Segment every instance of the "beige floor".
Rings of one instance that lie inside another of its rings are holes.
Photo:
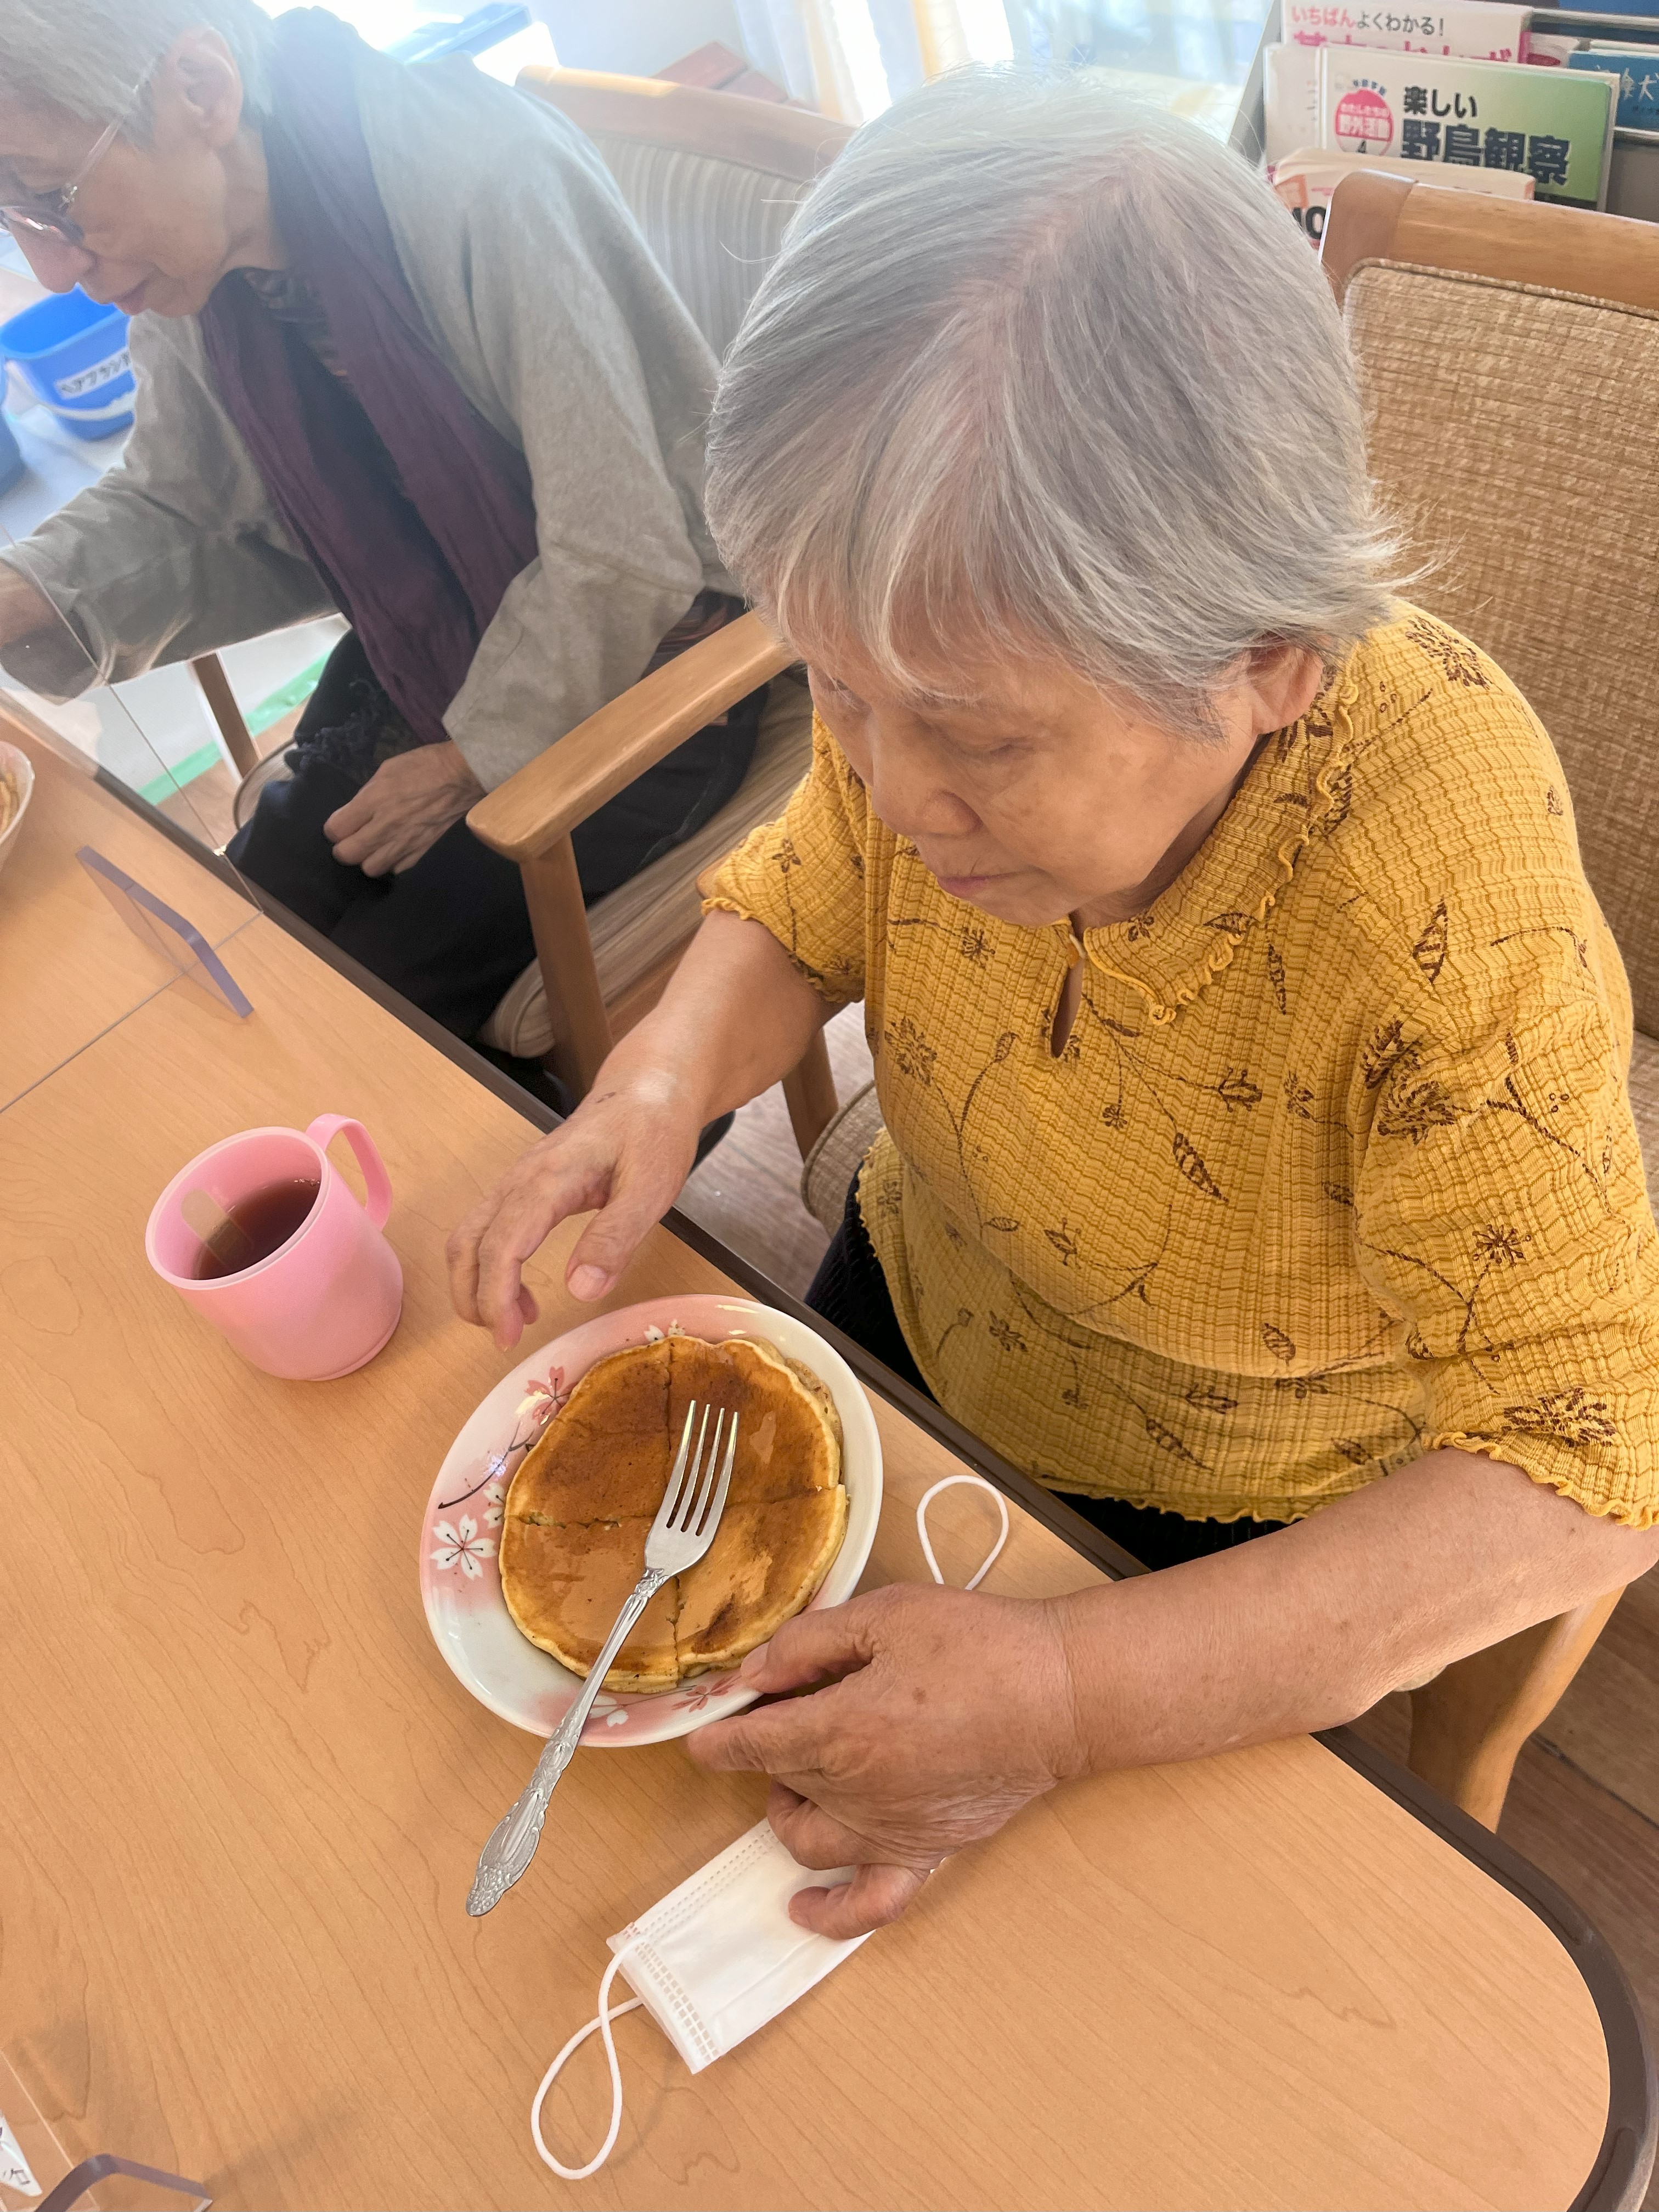
[[[1502,1835],[1578,1901],[1617,1952],[1645,2010],[1652,2041],[1659,2048],[1659,1572],[1630,1589],[1565,1698],[1522,1753],[1501,1826]],[[828,1240],[797,1195],[799,1161],[779,1091],[741,1110],[732,1133],[692,1177],[684,1202],[696,1218],[799,1295],[808,1282]],[[869,1077],[870,1062],[856,1006],[836,1017],[828,1032],[839,1095],[844,1100]],[[1359,1723],[1364,1735],[1395,1756],[1403,1756],[1408,1729],[1408,1707],[1403,1696],[1380,1705]],[[1650,2212],[1659,2212],[1658,2180],[1645,2200]]]

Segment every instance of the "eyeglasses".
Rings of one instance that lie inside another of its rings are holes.
[[[154,64],[140,78],[125,110],[100,136],[70,182],[50,192],[0,205],[0,226],[15,234],[79,247],[84,244],[84,231],[70,212],[82,188],[135,112],[157,64]]]

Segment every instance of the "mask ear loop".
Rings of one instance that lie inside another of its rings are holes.
[[[641,2008],[643,2001],[636,1997],[612,2009],[608,2003],[611,1984],[631,1945],[614,1954],[599,1984],[598,2015],[572,2036],[545,2072],[532,2103],[532,2130],[536,2148],[543,2161],[561,2178],[572,2181],[587,2179],[606,2163],[617,2140],[623,2112],[623,2097],[619,2065],[611,2032],[611,2021]],[[610,2073],[613,2104],[609,2129],[600,2150],[586,2166],[574,2169],[564,2165],[548,2149],[541,2132],[541,2113],[545,2097],[568,2060],[597,2027],[601,2035]]]
[[[1000,1537],[973,1577],[962,1587],[969,1592],[976,1588],[988,1572],[1007,1541],[1010,1531],[1010,1519],[1006,1502],[994,1487],[978,1475],[959,1472],[939,1480],[925,1492],[916,1507],[916,1524],[921,1550],[934,1582],[944,1587],[945,1579],[939,1566],[928,1536],[926,1516],[931,1502],[943,1491],[959,1485],[974,1486],[986,1492],[997,1505],[1001,1522]]]
[[[608,2000],[613,1983],[629,1946],[614,1954],[600,1982],[596,2017],[575,2033],[545,2070],[532,2107],[532,2132],[538,2156],[559,2177],[572,2181],[588,2179],[608,2161],[618,2137],[623,2106],[623,2095],[618,2060],[611,2032],[612,2021],[641,2008],[642,2001],[636,1997],[612,2009]],[[612,2106],[609,2128],[600,2150],[586,2165],[574,2168],[565,2166],[548,2148],[541,2131],[541,2116],[545,2097],[568,2060],[597,2028],[602,2038],[611,2084]],[[982,1582],[1009,1539],[1010,1519],[1006,1501],[995,1488],[976,1474],[960,1473],[942,1478],[926,1492],[916,1507],[916,1524],[922,1553],[935,1583],[945,1583],[928,1537],[926,1516],[932,1501],[945,1490],[961,1484],[985,1490],[997,1505],[1001,1524],[998,1540],[963,1589],[972,1590]]]

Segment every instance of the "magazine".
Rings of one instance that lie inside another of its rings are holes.
[[[1283,39],[1304,46],[1340,45],[1510,62],[1526,59],[1530,9],[1496,0],[1425,0],[1411,6],[1365,4],[1367,0],[1282,0]]]
[[[1507,170],[1532,176],[1539,198],[1590,209],[1604,206],[1620,82],[1617,74],[1405,54],[1329,46],[1317,49],[1319,143],[1328,150],[1396,156],[1422,167],[1426,180],[1441,167]]]
[[[1650,131],[1659,131],[1659,46],[1637,47],[1595,41],[1568,56],[1568,66],[1576,70],[1613,72],[1620,79],[1615,120],[1618,126]]]

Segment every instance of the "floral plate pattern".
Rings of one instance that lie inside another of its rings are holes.
[[[654,1300],[599,1316],[529,1355],[483,1399],[448,1449],[421,1524],[420,1584],[427,1620],[441,1654],[461,1683],[489,1710],[531,1733],[548,1736],[573,1702],[581,1680],[527,1640],[513,1622],[501,1592],[496,1553],[507,1492],[523,1459],[590,1367],[613,1352],[655,1340],[673,1330],[714,1340],[734,1335],[759,1339],[812,1369],[832,1395],[842,1422],[849,1519],[842,1546],[811,1606],[839,1604],[853,1594],[867,1561],[881,1508],[882,1465],[878,1431],[861,1385],[843,1360],[815,1331],[788,1316],[747,1300],[702,1295]],[[673,1690],[647,1694],[599,1692],[583,1732],[584,1745],[628,1746],[665,1741],[748,1706],[756,1695],[728,1674],[693,1678]]]

